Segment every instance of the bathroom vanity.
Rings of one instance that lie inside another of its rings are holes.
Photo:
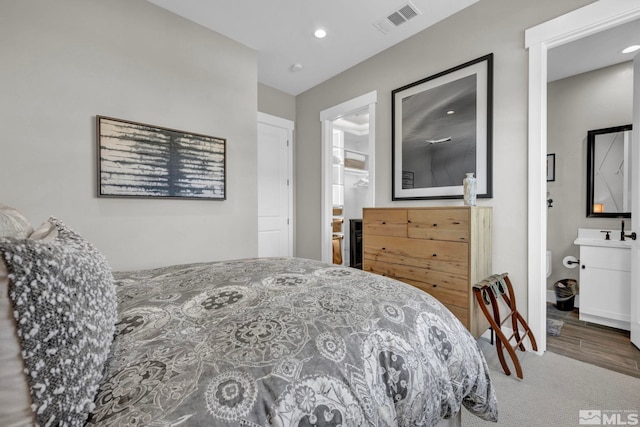
[[[591,229],[579,229],[577,238],[573,243],[580,246],[580,320],[586,321],[626,330],[630,330],[630,288],[631,240],[620,240],[620,230],[610,232],[610,240],[606,240],[605,235],[601,230]]]

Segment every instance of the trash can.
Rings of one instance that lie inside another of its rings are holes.
[[[575,297],[578,293],[577,286],[577,281],[573,279],[564,279],[557,281],[554,285],[555,294],[556,298],[556,306],[558,310],[565,311],[571,311],[574,309],[574,305]]]

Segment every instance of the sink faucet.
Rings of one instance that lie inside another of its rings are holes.
[[[621,236],[620,240],[625,242],[625,238],[628,237],[632,239],[632,240],[636,240],[636,236],[637,237],[635,232],[633,232],[629,234],[625,234],[624,227],[624,220],[621,220]]]

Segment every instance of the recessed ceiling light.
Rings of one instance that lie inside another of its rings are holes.
[[[454,110],[450,110],[446,112],[447,115],[451,115],[455,113],[455,112]]]
[[[316,38],[321,39],[325,38],[327,34],[326,30],[320,28],[320,29],[315,30],[314,35]]]
[[[291,71],[294,72],[298,72],[302,71],[303,67],[302,64],[298,63],[294,63],[290,68]]]
[[[640,50],[640,45],[632,45],[622,50],[622,53],[625,54],[634,52]]]

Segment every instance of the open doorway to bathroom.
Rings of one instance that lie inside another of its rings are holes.
[[[575,11],[528,29],[525,33],[525,45],[529,53],[529,183],[528,192],[529,196],[528,243],[529,254],[528,265],[529,284],[528,301],[528,323],[540,341],[539,348],[541,352],[546,350],[546,300],[547,290],[545,274],[545,251],[547,244],[546,232],[547,228],[546,185],[545,161],[547,153],[547,56],[548,50],[640,18],[640,5],[632,2],[618,2],[614,0],[601,0]],[[637,279],[639,275],[638,268],[640,264],[640,248],[634,244],[632,250],[631,275]],[[640,343],[640,324],[637,311],[634,307],[631,314],[633,327],[637,330],[636,337]],[[640,196],[634,197],[633,210],[640,212]],[[640,307],[640,295],[636,292],[637,301]],[[593,56],[590,51],[585,57],[578,60]],[[636,176],[638,172],[634,169],[632,174]]]
[[[620,55],[622,48],[612,48],[610,41],[628,32],[636,34],[640,31],[640,19],[598,32],[551,49],[547,53],[548,64],[547,83],[547,154],[553,158],[554,171],[547,170],[547,237],[546,241],[547,255],[552,254],[547,268],[546,293],[547,350],[640,378],[640,351],[630,343],[629,326],[597,321],[586,320],[587,300],[586,291],[581,293],[584,298],[581,305],[580,278],[584,262],[580,262],[580,246],[574,243],[579,236],[579,230],[593,231],[597,238],[606,238],[599,231],[609,231],[619,239],[621,225],[620,218],[592,215],[588,213],[602,208],[601,203],[588,206],[589,173],[597,175],[596,171],[588,166],[588,133],[593,130],[625,125],[633,121],[633,55]],[[582,47],[589,50],[577,57],[588,57],[595,59],[618,54],[618,59],[608,61],[604,59],[598,64],[571,71],[565,60],[576,62],[576,58],[571,52]],[[578,293],[569,305],[558,299],[561,286],[568,281],[576,281]],[[617,161],[615,176],[623,180],[630,159]],[[591,306],[598,301],[591,298],[588,308],[605,314],[609,308]],[[629,322],[629,283],[627,283],[627,296],[622,298]],[[594,179],[609,180],[604,175]],[[623,43],[624,35],[616,43]]]
[[[595,130],[631,124],[633,111],[633,55],[621,54],[618,45],[624,43],[629,34],[640,34],[640,19],[548,50],[547,117],[547,151],[550,158],[547,180],[547,253],[551,252],[551,265],[547,267],[547,302],[555,302],[553,284],[563,279],[579,280],[580,267],[573,261],[580,259],[579,246],[574,243],[581,228],[587,229],[619,231],[621,227],[620,218],[601,216],[586,214],[588,182],[594,182],[606,190],[606,194],[617,194],[616,186],[622,196],[628,162],[624,160],[624,140],[607,142],[602,157],[595,161],[595,170],[588,170],[588,132]],[[593,61],[581,67],[569,66],[566,60],[587,49]],[[601,210],[608,200],[604,192],[594,201],[596,208]],[[606,208],[608,212],[614,208],[615,202]],[[578,294],[575,305],[580,306]],[[619,215],[623,214],[620,202]]]

